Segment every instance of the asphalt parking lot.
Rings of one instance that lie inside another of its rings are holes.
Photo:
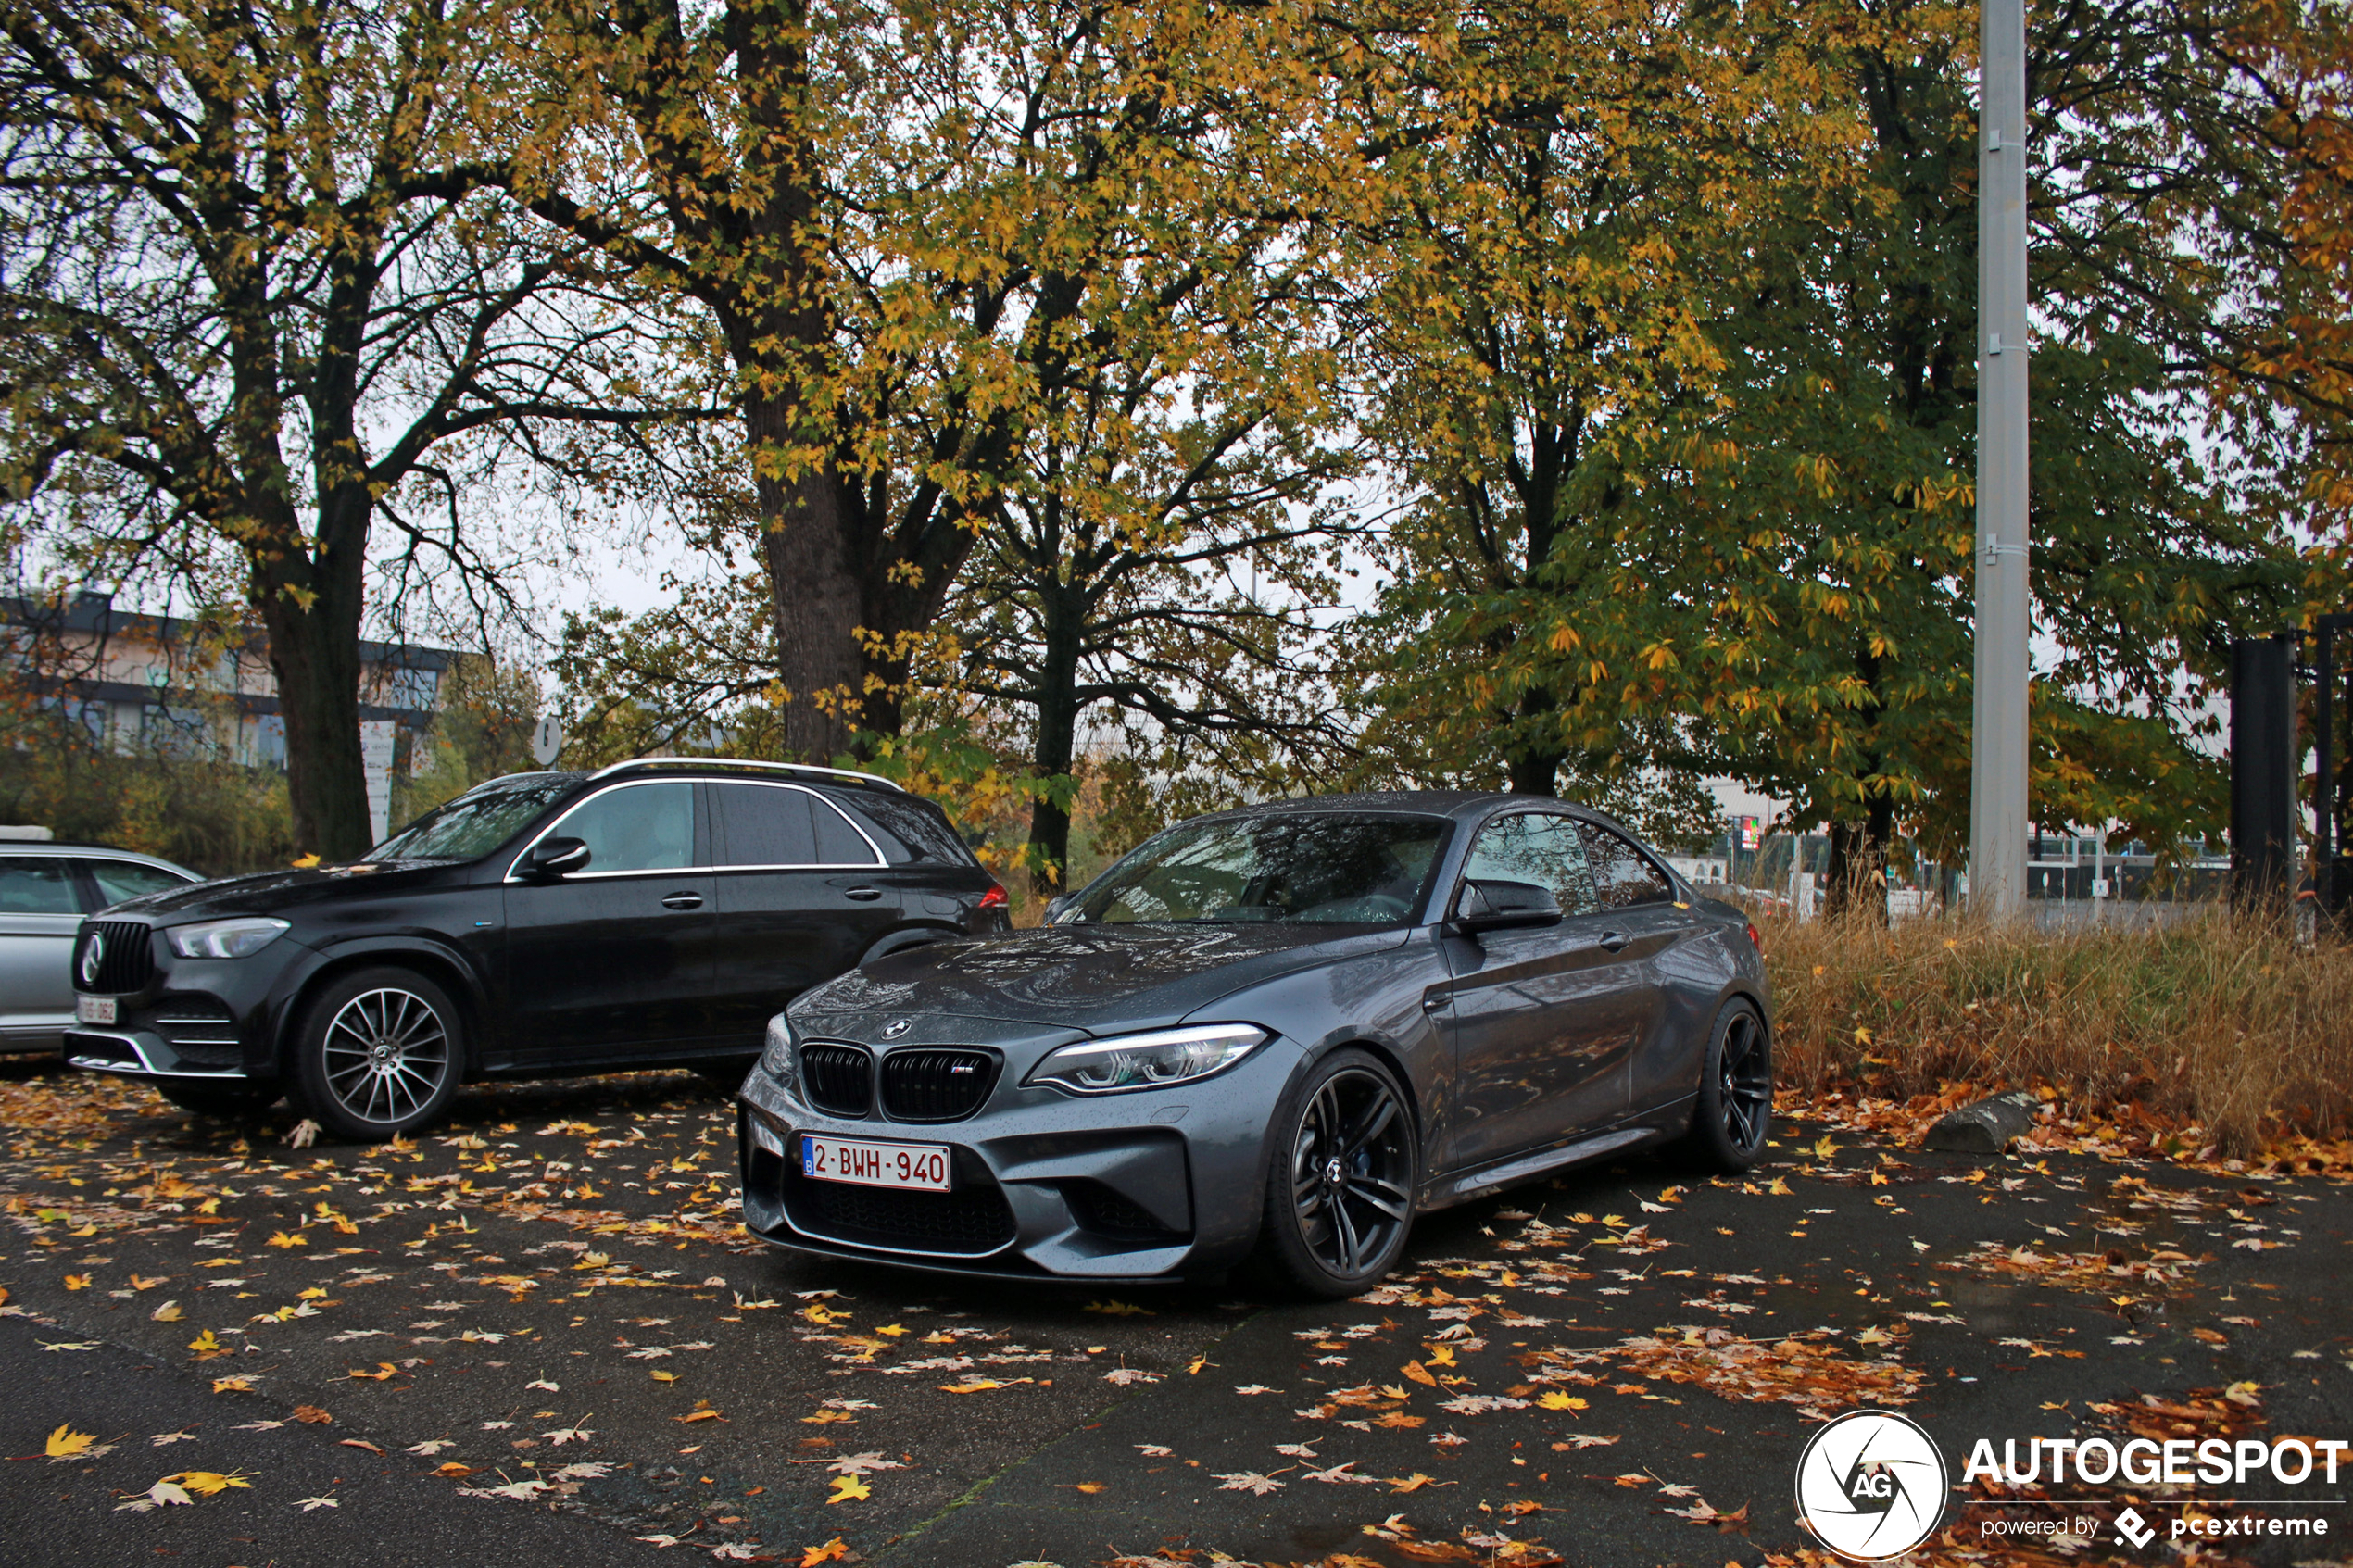
[[[1708,1181],[1653,1159],[1589,1171],[1425,1221],[1401,1273],[1351,1303],[1267,1305],[1236,1286],[1116,1293],[966,1283],[779,1254],[749,1244],[733,1222],[733,1120],[721,1095],[684,1073],[469,1090],[449,1123],[409,1146],[287,1148],[287,1113],[242,1125],[192,1120],[137,1087],[2,1064],[0,1352],[12,1371],[0,1471],[15,1564],[324,1564],[845,1562],[985,1568],[1081,1564],[1752,1563],[1812,1562],[1792,1502],[1797,1454],[1821,1420],[1865,1404],[1922,1421],[1957,1471],[1974,1437],[2353,1438],[2353,1189],[2343,1174],[2181,1167],[2063,1154],[1998,1159],[1924,1154],[1813,1121],[1784,1123],[1768,1164],[1746,1182]],[[2181,1562],[2175,1520],[2325,1519],[2329,1534],[2197,1539],[2196,1562],[2353,1562],[2352,1457],[2334,1484],[2076,1487],[1970,1482],[1918,1562]],[[2118,1544],[2113,1520],[2129,1504],[2159,1533],[2142,1551]],[[2080,1542],[2020,1522],[2063,1518],[2092,1526]]]

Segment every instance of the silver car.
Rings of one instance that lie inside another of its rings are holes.
[[[60,1049],[63,1032],[74,1023],[76,1001],[71,966],[75,938],[85,916],[132,897],[196,882],[198,874],[160,858],[96,846],[17,840],[0,842],[0,1053]]]

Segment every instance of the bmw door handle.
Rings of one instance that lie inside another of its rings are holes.
[[[683,911],[699,909],[704,902],[700,894],[690,891],[679,891],[664,897],[661,901],[664,908]]]
[[[861,886],[846,890],[844,896],[849,900],[861,902],[873,902],[882,897],[882,890],[874,887]]]
[[[1611,931],[1603,933],[1596,944],[1603,948],[1613,953],[1618,952],[1630,944],[1631,937],[1624,933]]]

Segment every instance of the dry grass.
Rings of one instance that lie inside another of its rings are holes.
[[[1994,928],[1964,921],[1916,920],[1885,930],[1860,923],[1772,922],[1762,928],[1774,992],[1780,1081],[1811,1094],[1847,1085],[1895,1098],[1933,1093],[1957,1080],[1991,1089],[2049,1086],[2079,1114],[2152,1116],[2196,1126],[2225,1154],[2248,1156],[2279,1133],[2342,1136],[2353,1113],[2353,950],[2332,943],[2299,950],[2281,924],[2233,921],[2221,913],[2167,930]]]

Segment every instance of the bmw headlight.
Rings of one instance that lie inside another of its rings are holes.
[[[168,928],[165,935],[173,952],[183,959],[236,959],[257,952],[290,928],[289,921],[265,917],[236,917]]]
[[[1050,1085],[1076,1094],[1102,1094],[1159,1087],[1204,1078],[1234,1065],[1272,1036],[1270,1032],[1252,1024],[1212,1024],[1143,1033],[1065,1046],[1049,1054],[1027,1074],[1026,1085]]]
[[[764,1049],[761,1060],[761,1068],[785,1085],[791,1086],[795,1077],[794,1048],[796,1036],[786,1016],[780,1013],[771,1018],[766,1026]]]

